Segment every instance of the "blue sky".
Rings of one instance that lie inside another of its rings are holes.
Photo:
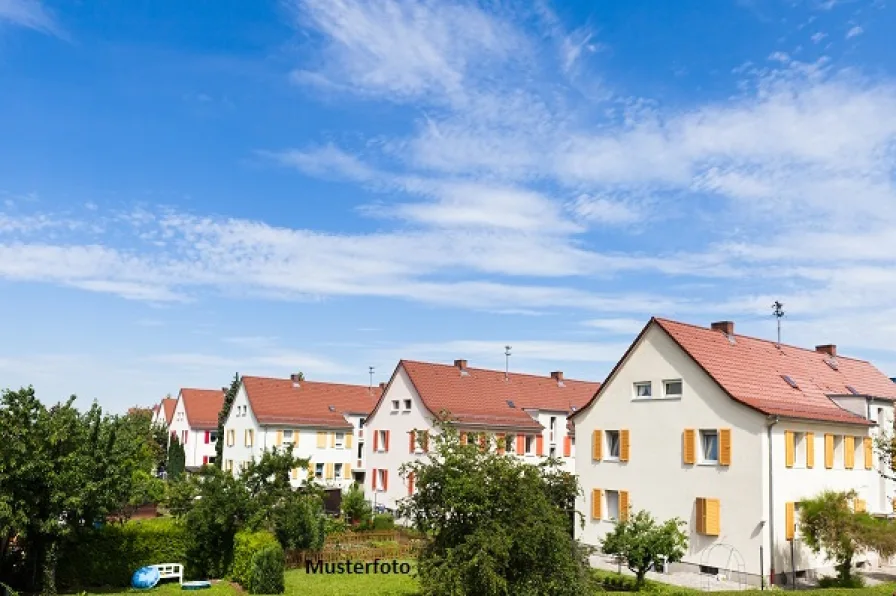
[[[218,387],[235,372],[284,376],[301,369],[309,379],[367,383],[369,366],[385,381],[399,358],[445,361],[465,357],[473,366],[502,367],[504,345],[511,344],[513,370],[601,380],[651,314],[699,323],[732,318],[741,332],[773,338],[772,300],[785,302],[784,339],[801,346],[836,342],[843,353],[867,358],[896,376],[893,301],[896,284],[896,61],[894,9],[881,0],[700,0],[555,3],[373,0],[74,2],[0,0],[0,330],[0,386],[33,385],[48,403],[73,393],[114,410],[153,402],[183,386]]]

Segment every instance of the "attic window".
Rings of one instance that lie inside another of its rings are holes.
[[[507,405],[511,408],[515,408],[516,407],[514,402],[511,400],[506,400]]]
[[[786,375],[782,375],[783,380],[788,383],[791,387],[795,389],[799,389],[799,388],[797,384],[790,376]]]
[[[847,385],[846,387],[849,392],[854,395],[860,395],[860,394],[853,386]]]
[[[828,358],[824,360],[824,361],[828,366],[834,370],[838,370],[838,363],[836,359],[834,358]]]

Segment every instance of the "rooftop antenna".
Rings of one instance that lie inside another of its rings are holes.
[[[505,353],[505,380],[509,379],[509,358],[511,355],[511,349],[512,349],[510,345],[506,345],[504,355]]]
[[[374,368],[373,366],[369,366],[369,391],[372,392],[373,377],[374,373]]]
[[[773,311],[773,315],[777,320],[777,340],[776,347],[780,348],[781,342],[781,320],[785,314],[783,308],[783,304],[779,301],[775,301],[772,306]]]

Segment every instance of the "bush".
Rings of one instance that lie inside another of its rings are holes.
[[[365,496],[362,488],[359,484],[355,483],[349,489],[342,498],[341,509],[343,514],[350,524],[356,526],[364,524],[369,520],[372,514],[372,509]]]
[[[285,568],[284,553],[278,543],[264,547],[255,553],[252,559],[251,570],[247,589],[250,594],[282,594],[285,590],[285,582],[284,578]]]
[[[302,550],[307,549],[318,550],[323,547],[326,530],[326,517],[323,513],[322,503],[320,499],[315,496],[292,493],[274,508],[270,514],[270,520],[275,534],[282,547],[289,550]]]
[[[860,575],[851,575],[846,580],[836,576],[832,577],[821,577],[818,582],[820,588],[837,588],[854,589],[863,588],[865,584],[864,578]]]
[[[170,518],[157,518],[148,520],[132,521],[122,525],[108,524],[96,529],[86,529],[64,545],[59,557],[57,573],[57,586],[69,589],[106,586],[117,587],[127,587],[135,570],[146,565],[166,563],[184,563],[188,535],[183,525]]]
[[[387,530],[394,529],[395,525],[393,516],[389,514],[378,514],[373,517],[372,524],[372,528],[374,531],[381,530]]]
[[[231,576],[233,580],[244,587],[248,587],[252,570],[254,556],[263,549],[270,546],[280,546],[276,538],[271,532],[263,531],[254,532],[241,531],[235,535],[233,561]]]

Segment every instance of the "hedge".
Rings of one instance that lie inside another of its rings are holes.
[[[254,555],[265,547],[273,545],[280,546],[276,538],[271,532],[265,531],[252,532],[246,531],[239,531],[234,538],[234,550],[231,576],[233,580],[244,587],[248,587],[252,568],[252,563]]]
[[[253,554],[247,590],[251,594],[282,594],[285,590],[285,562],[283,550],[279,544],[268,544]]]
[[[171,518],[157,518],[147,520],[131,521],[124,524],[108,524],[96,529],[85,529],[65,545],[58,559],[57,584],[60,588],[73,589],[100,587],[128,587],[133,574],[138,568],[151,564],[174,563],[185,563],[187,536],[185,528]]]

